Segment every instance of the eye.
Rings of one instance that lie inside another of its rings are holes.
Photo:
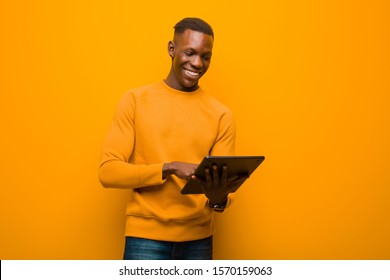
[[[184,54],[187,56],[191,56],[195,54],[191,51],[184,51]]]
[[[211,56],[209,55],[205,55],[204,57],[203,55],[203,59],[206,61],[210,61],[211,60]]]

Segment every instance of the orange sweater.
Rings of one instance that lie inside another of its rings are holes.
[[[175,161],[198,163],[207,155],[234,155],[235,139],[235,126],[232,114],[228,109],[214,98],[200,89],[193,92],[182,92],[171,88],[161,81],[157,83],[135,89],[126,93],[120,101],[110,129],[103,145],[101,164],[99,170],[99,177],[103,186],[117,188],[130,188],[131,192],[126,211],[126,226],[125,235],[137,237],[168,241],[186,241],[200,239],[214,234],[213,211],[207,206],[207,198],[203,195],[182,195],[180,191],[186,182],[173,175],[169,176],[163,181],[162,176],[163,163]]]

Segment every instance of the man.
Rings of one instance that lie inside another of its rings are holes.
[[[230,202],[229,192],[234,186],[233,182],[228,182],[226,166],[221,173],[213,165],[212,170],[205,170],[206,179],[203,183],[205,195],[182,195],[180,191],[187,180],[201,180],[192,175],[204,156],[213,155],[234,155],[235,143],[235,125],[231,112],[223,105],[199,87],[198,81],[207,71],[211,61],[214,38],[213,30],[206,22],[197,18],[185,18],[176,24],[173,40],[168,43],[168,53],[172,59],[172,66],[166,79],[157,83],[134,89],[126,93],[121,100],[115,114],[112,126],[104,142],[99,177],[103,186],[114,188],[130,188],[131,192],[126,211],[126,239],[124,259],[212,259],[212,236],[214,232],[213,214],[215,210],[221,212]]]

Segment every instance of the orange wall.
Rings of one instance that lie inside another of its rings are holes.
[[[128,89],[165,78],[171,64],[165,48],[172,35],[172,26],[184,16],[198,16],[210,22],[216,33],[213,61],[209,71],[202,81],[202,85],[233,110],[238,124],[238,154],[264,154],[267,160],[242,188],[233,206],[217,219],[218,229],[215,242],[215,257],[219,259],[390,259],[390,163],[390,60],[389,49],[390,7],[388,1],[308,1],[197,1],[188,5],[176,0],[152,5],[146,1],[23,1],[0,0],[0,88],[1,120],[0,259],[117,259],[122,257],[125,203],[127,191],[102,189],[96,177],[101,144],[110,123],[119,97]]]

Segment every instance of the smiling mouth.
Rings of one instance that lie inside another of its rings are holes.
[[[196,78],[200,76],[200,72],[194,72],[186,69],[184,70],[187,75],[191,77]]]

